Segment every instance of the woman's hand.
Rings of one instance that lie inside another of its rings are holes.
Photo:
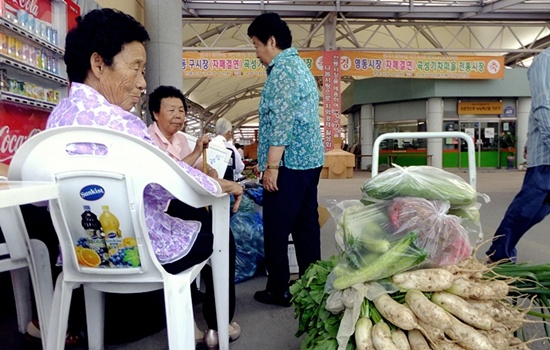
[[[278,169],[267,169],[264,171],[263,178],[263,188],[268,191],[273,192],[278,191],[277,182],[278,175],[279,171]]]
[[[209,136],[208,135],[205,135],[201,136],[197,139],[195,149],[194,151],[196,151],[200,154],[202,154],[203,149],[208,148],[209,143],[211,140]]]
[[[233,181],[229,181],[222,178],[215,178],[215,179],[220,185],[224,193],[232,194],[234,197],[235,201],[232,210],[234,213],[237,212],[241,202],[243,193],[243,187],[237,183]]]
[[[213,168],[209,166],[207,167],[209,167],[207,173],[207,175],[213,178],[218,178],[219,176],[216,170]]]

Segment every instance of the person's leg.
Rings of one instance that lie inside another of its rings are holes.
[[[191,207],[186,204],[176,200],[172,200],[166,213],[172,216],[181,218],[185,220],[197,220],[202,223],[200,236],[205,235],[209,235],[212,239],[209,245],[210,249],[209,257],[212,252],[213,237],[212,230],[212,213],[204,208],[195,208]],[[207,264],[201,272],[201,279],[205,285],[205,292],[203,304],[203,315],[207,324],[209,329],[217,330],[214,289],[211,267]],[[235,311],[236,300],[235,291],[235,263],[236,249],[234,237],[230,230],[229,235],[229,320],[233,319]],[[208,242],[196,242],[191,251],[196,255],[196,250],[195,245],[204,245]],[[204,250],[198,259],[202,258],[206,252]],[[189,264],[184,261],[180,264]],[[180,260],[186,260],[187,256]],[[180,268],[186,265],[179,265]],[[204,261],[205,259],[199,261]]]
[[[550,204],[549,200],[550,188],[550,166],[540,166],[527,169],[521,190],[515,197],[506,212],[504,217],[495,233],[493,243],[486,253],[492,261],[498,261],[504,259],[516,260],[516,245],[524,234],[533,226],[538,223],[550,213]]]
[[[264,237],[265,263],[268,274],[268,278],[266,291],[275,294],[281,294],[288,291],[288,284],[290,277],[288,255],[288,237],[291,232],[300,210],[305,191],[303,184],[300,179],[300,171],[293,170],[283,167],[279,168],[277,184],[279,190],[275,192],[263,191],[263,215]]]
[[[217,330],[218,329],[217,325],[214,290],[212,271],[211,266],[206,265],[201,272],[201,278],[204,282],[206,291],[205,300],[203,304],[203,315],[209,329]],[[235,313],[236,296],[235,289],[235,261],[236,249],[234,237],[230,230],[229,245],[229,302],[229,317],[230,323],[233,318]]]
[[[296,251],[296,255],[299,268],[299,276],[302,276],[307,268],[312,264],[321,259],[321,250],[320,231],[318,209],[318,185],[320,176],[321,168],[302,170],[305,193],[301,208],[292,231],[293,239]]]

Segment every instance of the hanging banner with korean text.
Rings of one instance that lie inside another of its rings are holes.
[[[332,138],[340,136],[340,109],[341,105],[340,94],[340,51],[324,51],[322,61],[323,73],[322,77],[323,95],[324,123],[324,138],[325,152],[331,151],[334,147]]]
[[[504,75],[504,56],[456,56],[422,55],[395,53],[373,53],[354,51],[340,51],[340,74],[345,76],[429,79],[502,79]],[[206,77],[250,76],[265,75],[265,69],[253,52],[184,52],[182,60],[183,76],[191,78]],[[300,55],[314,76],[323,76],[323,71],[322,63],[323,59],[323,51],[301,51]]]

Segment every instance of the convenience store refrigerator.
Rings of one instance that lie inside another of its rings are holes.
[[[65,39],[68,29],[76,23],[76,19],[80,14],[80,9],[72,0],[0,0],[0,163],[9,164],[15,152],[23,142],[45,128],[48,116],[60,99],[67,96],[69,84],[63,59]]]

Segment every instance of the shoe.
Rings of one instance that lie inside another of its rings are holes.
[[[217,331],[210,329],[205,332],[200,331],[195,322],[195,341],[196,349],[217,349],[218,343],[218,336]],[[236,341],[240,337],[241,333],[241,327],[237,322],[233,322],[228,325],[229,341],[230,342]]]
[[[240,325],[236,322],[231,322],[228,327],[229,339],[230,342],[232,342],[236,340],[240,337],[241,333],[241,329]]]
[[[261,303],[275,305],[285,307],[291,307],[291,295],[288,290],[282,294],[278,294],[272,293],[266,290],[261,291],[257,291],[254,295],[254,299]]]
[[[204,343],[204,340],[205,332],[204,332],[200,330],[195,321],[194,328],[194,332],[195,344],[196,346],[200,345]]]
[[[218,341],[218,335],[216,330],[210,329],[205,332],[204,337],[204,344],[207,350],[217,350],[219,342]]]
[[[28,325],[25,335],[25,340],[30,343],[35,344],[41,344],[41,336],[40,327],[38,321],[33,319]],[[67,332],[65,344],[65,348],[71,348],[81,346],[85,343],[85,338],[82,333]]]

